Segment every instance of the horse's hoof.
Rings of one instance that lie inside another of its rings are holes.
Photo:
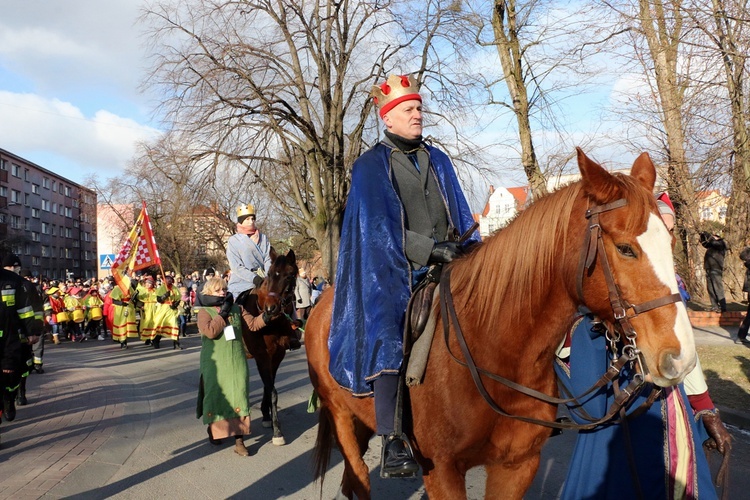
[[[272,444],[278,446],[282,446],[286,444],[285,439],[282,435],[281,437],[273,437],[272,440]]]
[[[272,421],[268,420],[270,421],[262,421],[262,427],[267,428],[272,428],[273,426],[273,425]]]

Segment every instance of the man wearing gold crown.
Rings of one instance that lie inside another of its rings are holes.
[[[227,257],[231,270],[230,279],[228,283],[228,290],[236,300],[242,301],[240,295],[257,287],[272,264],[270,254],[270,243],[267,236],[259,231],[256,225],[256,212],[254,206],[247,204],[237,208],[237,220],[236,233],[229,238],[227,246]]]
[[[413,287],[425,274],[430,264],[448,263],[464,251],[454,237],[470,229],[474,221],[450,160],[446,154],[423,141],[422,134],[422,100],[415,81],[411,77],[391,75],[382,85],[373,87],[372,94],[386,128],[384,139],[357,159],[353,165],[351,186],[344,216],[338,262],[332,324],[329,341],[331,373],[340,385],[351,390],[354,396],[374,396],[377,427],[376,432],[383,436],[381,477],[407,477],[416,474],[419,468],[413,457],[407,438],[396,426],[397,398],[403,359],[403,328],[406,308]],[[474,233],[467,242],[479,241],[479,233]]]

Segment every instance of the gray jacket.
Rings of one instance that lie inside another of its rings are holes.
[[[383,142],[393,148],[391,163],[394,179],[394,185],[404,207],[406,233],[405,248],[406,257],[412,262],[413,269],[418,269],[427,263],[435,242],[446,241],[449,229],[447,207],[429,162],[429,155],[423,147],[414,152],[419,165],[419,171],[408,156],[397,148],[387,137]]]

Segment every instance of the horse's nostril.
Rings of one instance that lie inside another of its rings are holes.
[[[673,380],[678,378],[682,372],[684,365],[683,360],[675,356],[672,353],[668,352],[662,355],[659,366],[659,371],[661,372],[662,376],[668,379]]]

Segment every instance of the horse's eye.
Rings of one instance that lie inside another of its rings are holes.
[[[631,245],[627,244],[617,244],[616,246],[618,253],[625,257],[631,258],[635,258],[637,257]]]

